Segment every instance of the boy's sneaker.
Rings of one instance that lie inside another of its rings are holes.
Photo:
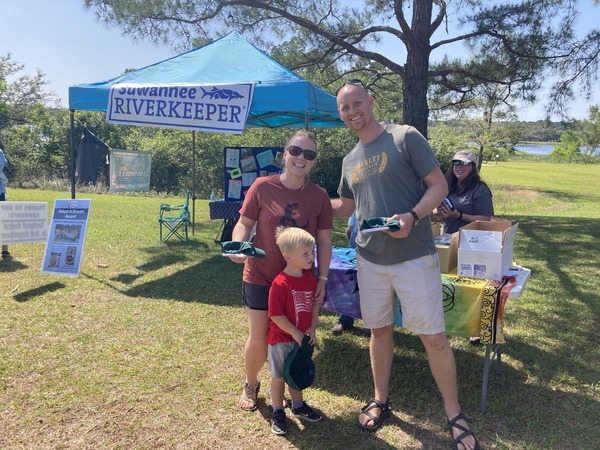
[[[314,411],[311,407],[309,407],[305,401],[300,408],[291,408],[294,415],[300,419],[305,420],[311,422],[317,422],[321,420],[322,416]]]
[[[284,410],[275,410],[272,415],[271,420],[271,430],[274,434],[279,435],[285,435],[287,432],[286,415]]]

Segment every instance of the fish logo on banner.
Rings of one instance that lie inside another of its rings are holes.
[[[203,94],[202,98],[207,96],[213,99],[217,98],[222,99],[233,100],[231,99],[245,98],[239,92],[229,89],[219,89],[215,87],[210,91],[208,91],[201,87]]]
[[[235,84],[181,84],[157,85],[135,84],[116,84],[111,87],[107,109],[106,122],[134,125],[224,132],[241,134],[244,130],[253,96],[254,83],[239,83]]]

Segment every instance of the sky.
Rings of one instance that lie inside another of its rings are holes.
[[[55,92],[64,107],[68,107],[68,86],[102,81],[118,76],[127,69],[144,67],[174,56],[177,52],[166,46],[157,46],[147,41],[134,41],[131,37],[122,35],[118,28],[109,29],[97,21],[93,11],[84,10],[82,0],[2,0],[1,14],[3,19],[0,28],[0,56],[10,53],[13,61],[26,66],[22,74],[33,74],[38,67],[44,72],[49,83],[46,90]],[[596,93],[590,102],[580,99],[568,110],[571,117],[581,119],[588,117],[588,104],[600,104],[600,93]],[[543,100],[532,106],[524,106],[519,109],[519,120],[544,120]],[[600,16],[600,6],[592,7],[592,0],[582,0],[587,12],[582,17],[582,29],[596,25],[591,22]]]

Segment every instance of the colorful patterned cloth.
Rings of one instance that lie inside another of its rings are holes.
[[[479,336],[482,344],[504,343],[503,327],[504,323],[504,307],[510,291],[516,282],[515,277],[506,277],[501,281],[475,279],[446,274],[442,274],[443,303],[447,334],[466,337]],[[323,308],[357,318],[361,318],[358,286],[357,282],[355,253],[354,249],[334,246],[332,256]],[[402,317],[399,302],[396,318],[396,326],[402,326]]]

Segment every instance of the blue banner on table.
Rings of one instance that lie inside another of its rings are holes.
[[[62,275],[75,276],[79,275],[89,215],[91,200],[79,199],[57,199],[55,201],[52,219],[50,225],[44,258],[42,265],[42,272]]]
[[[110,192],[149,191],[151,169],[151,152],[119,150],[121,149],[111,149],[110,154]]]
[[[220,84],[186,84],[116,84],[111,87],[108,101],[106,122],[131,125],[221,132],[241,134],[245,126],[253,96],[254,83]]]

